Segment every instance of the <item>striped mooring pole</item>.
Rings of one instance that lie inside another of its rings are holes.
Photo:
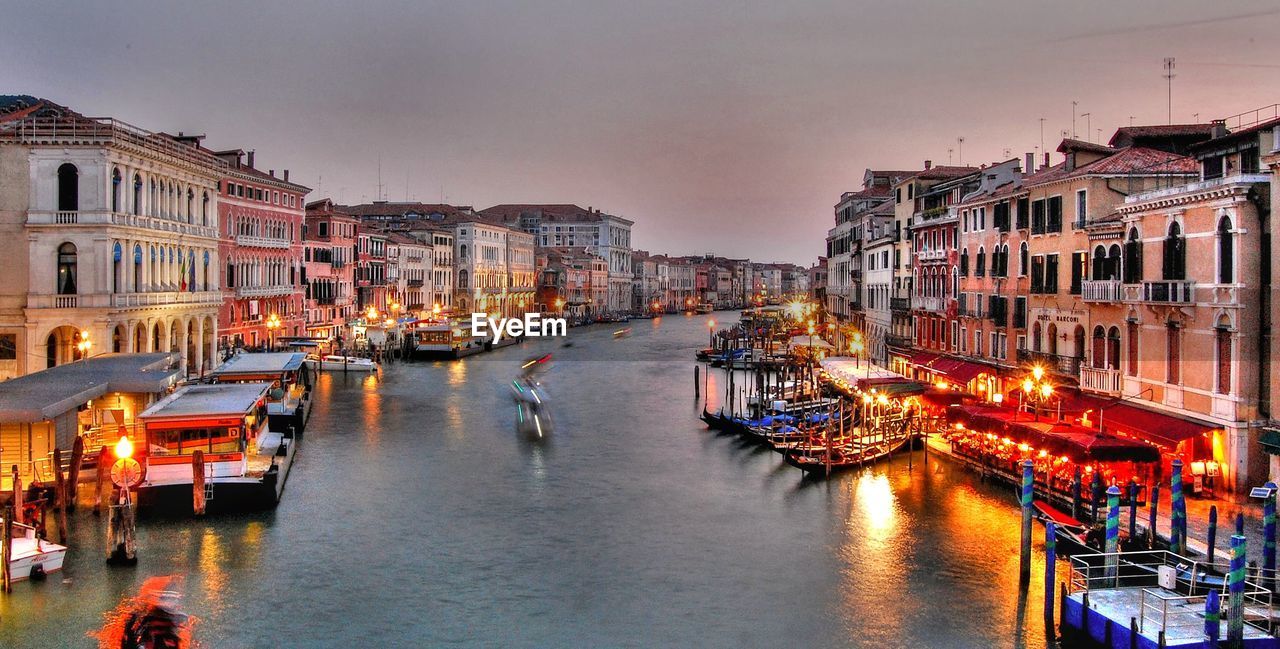
[[[1044,615],[1046,626],[1052,630],[1054,616],[1056,577],[1056,525],[1050,520],[1045,527],[1045,560],[1044,593]]]
[[[1131,481],[1127,486],[1127,494],[1129,501],[1128,534],[1131,544],[1137,537],[1136,529],[1137,511],[1138,507],[1137,500],[1139,489],[1137,484]]]
[[[1218,520],[1218,511],[1216,505],[1210,507],[1209,513],[1207,537],[1207,563],[1213,563],[1215,555],[1216,547]]]
[[[1108,506],[1105,533],[1105,544],[1104,551],[1106,555],[1105,562],[1107,578],[1113,580],[1118,577],[1119,525],[1120,505],[1120,488],[1114,485],[1106,490]]]
[[[1171,464],[1172,468],[1171,487],[1171,512],[1170,549],[1174,554],[1186,556],[1186,506],[1183,491],[1182,473],[1183,463],[1181,459],[1174,459]]]
[[[1276,509],[1277,497],[1276,493],[1277,485],[1273,482],[1269,481],[1263,485],[1270,491],[1264,502],[1264,535],[1263,558],[1263,585],[1267,588],[1274,588],[1277,558],[1276,554],[1277,544]]]
[[[1220,637],[1220,598],[1217,589],[1211,589],[1207,595],[1205,609],[1204,641],[1203,645],[1204,649],[1217,649]]]
[[[1232,646],[1240,646],[1243,641],[1243,629],[1244,595],[1246,560],[1246,550],[1245,537],[1241,535],[1232,535],[1231,540],[1231,555],[1228,578],[1228,624],[1227,643]]]
[[[1022,462],[1022,484],[1020,501],[1022,517],[1020,560],[1020,579],[1022,584],[1027,584],[1030,577],[1032,520],[1033,490],[1033,460],[1027,459]]]

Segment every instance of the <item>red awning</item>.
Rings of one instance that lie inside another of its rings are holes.
[[[943,374],[953,381],[963,385],[968,383],[980,374],[993,371],[982,365],[963,360],[944,357],[935,362],[931,368],[935,371]]]
[[[1082,394],[1073,397],[1073,410],[1081,411],[1091,409],[1090,417],[1095,421],[1099,421],[1105,430],[1115,431],[1171,448],[1188,439],[1207,434],[1222,427],[1179,415],[1159,412],[1129,402]]]
[[[1049,451],[1056,455],[1067,454],[1077,461],[1120,461],[1153,462],[1159,460],[1159,451],[1155,446],[1137,440],[1114,436],[1092,429],[1065,423],[1057,423],[1026,421],[1027,414],[1020,417],[1012,409],[981,406],[952,406],[947,413],[950,421],[961,421],[973,430],[1009,437],[1019,442],[1024,442]]]

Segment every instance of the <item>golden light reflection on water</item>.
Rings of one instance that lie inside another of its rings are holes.
[[[197,561],[199,572],[203,581],[202,596],[208,604],[209,610],[212,615],[219,614],[225,607],[224,591],[228,586],[228,575],[223,564],[228,560],[220,537],[211,526],[205,530],[200,540]]]

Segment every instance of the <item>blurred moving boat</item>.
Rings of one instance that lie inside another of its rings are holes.
[[[13,537],[10,544],[11,549],[9,565],[11,578],[14,582],[29,579],[39,579],[49,573],[61,570],[67,549],[66,547],[40,539],[36,534],[35,528],[15,521],[13,525]]]
[[[100,649],[186,649],[193,646],[192,629],[195,619],[180,609],[181,594],[175,588],[176,578],[166,576],[149,578],[145,580],[137,596],[128,598],[122,602],[109,614],[108,621],[97,634]]]

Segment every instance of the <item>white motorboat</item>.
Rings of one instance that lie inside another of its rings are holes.
[[[308,363],[315,369],[321,371],[373,372],[379,369],[378,363],[368,358],[337,355],[328,355],[318,358],[308,358]]]
[[[43,540],[37,537],[35,528],[15,522],[13,526],[13,538],[11,542],[10,573],[13,581],[19,581],[31,578],[33,571],[38,575],[51,573],[62,569],[67,547]]]

